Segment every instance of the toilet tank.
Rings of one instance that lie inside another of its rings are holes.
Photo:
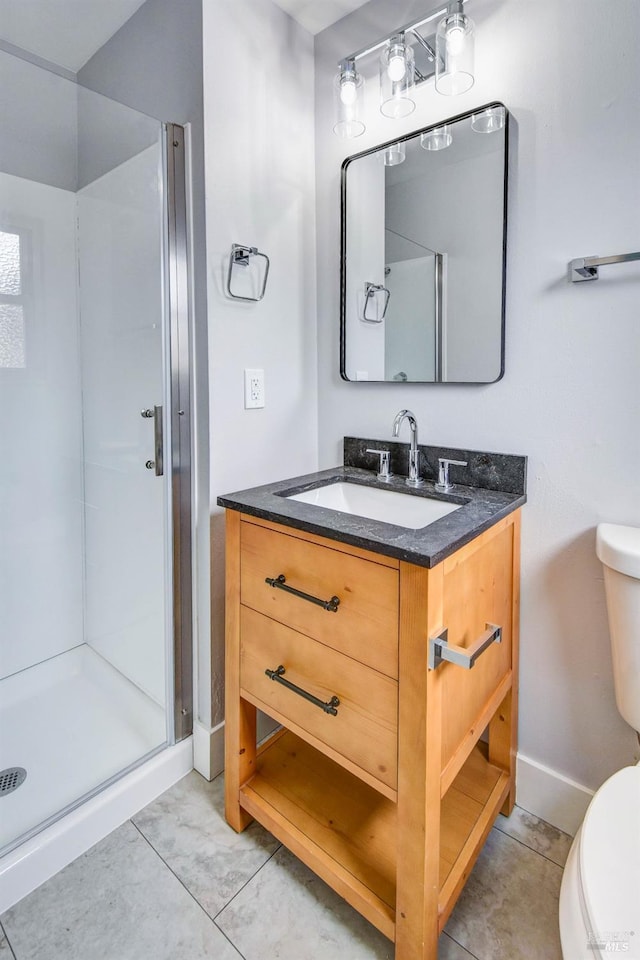
[[[596,552],[604,567],[604,577],[611,643],[614,679],[617,707],[622,716],[636,731],[640,731],[640,528],[604,523],[597,527]]]

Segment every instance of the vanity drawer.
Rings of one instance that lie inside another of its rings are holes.
[[[240,607],[240,693],[303,737],[307,734],[315,746],[325,745],[339,755],[336,759],[344,758],[394,790],[397,786],[397,682],[382,674],[246,607]],[[284,665],[283,678],[327,705],[336,696],[339,701],[334,716],[293,690],[266,675],[265,670],[275,671]]]
[[[241,527],[241,603],[393,678],[398,677],[398,638],[399,574],[398,569],[297,537],[275,531],[244,520]],[[335,612],[326,610],[310,600],[271,586],[265,582],[266,578],[277,579],[282,574],[287,586],[325,602],[336,596],[340,602]]]

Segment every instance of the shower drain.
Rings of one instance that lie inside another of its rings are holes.
[[[0,771],[0,796],[4,796],[14,791],[20,787],[26,778],[27,774],[26,769],[19,767],[12,767]]]

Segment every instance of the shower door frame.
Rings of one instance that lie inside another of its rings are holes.
[[[165,435],[165,445],[169,445],[171,470],[170,487],[170,527],[173,543],[168,545],[170,554],[171,609],[169,634],[172,633],[173,699],[173,728],[168,743],[184,740],[193,732],[193,606],[192,505],[193,501],[192,444],[191,322],[189,268],[189,241],[185,128],[176,123],[163,123],[164,180],[166,187],[165,216],[166,269],[165,286],[165,315],[166,371],[170,415]]]

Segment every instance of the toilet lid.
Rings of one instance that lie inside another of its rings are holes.
[[[624,953],[627,958],[640,958],[640,766],[626,767],[614,775],[598,790],[590,805],[583,824],[579,849],[581,890],[590,936],[594,942],[590,945],[594,957],[608,956],[611,951]]]

